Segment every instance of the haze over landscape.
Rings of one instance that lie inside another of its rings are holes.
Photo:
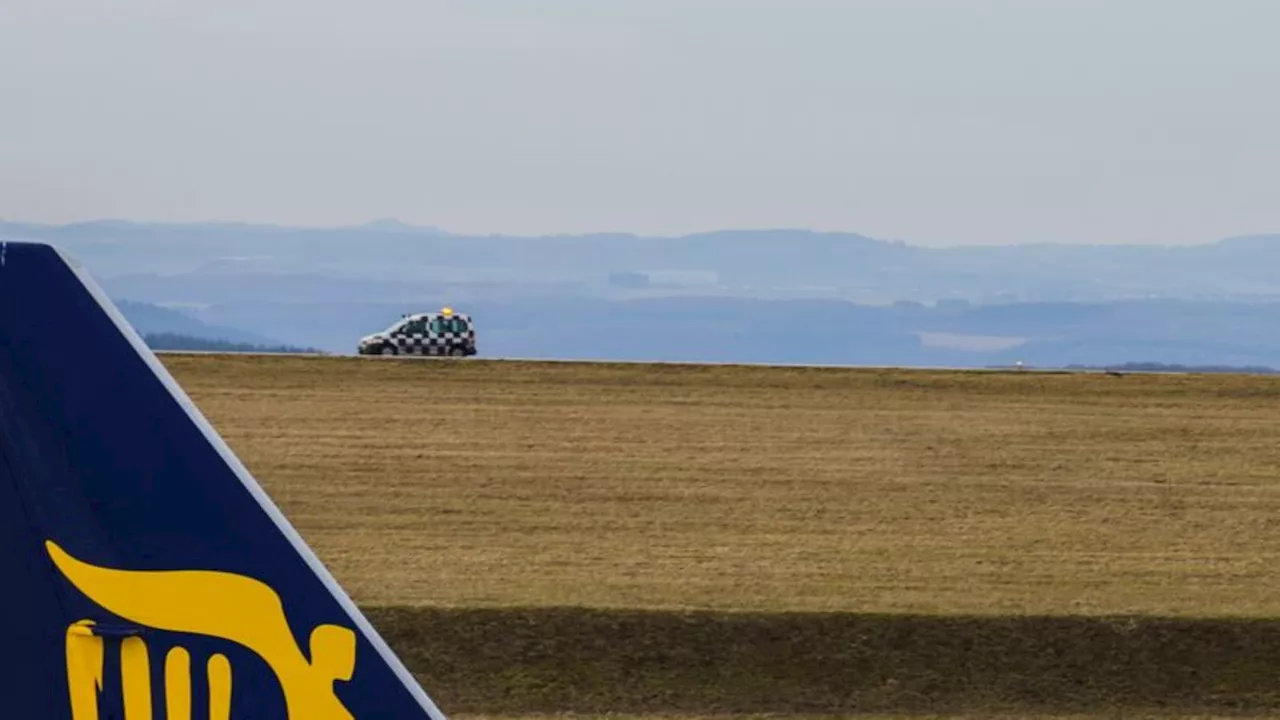
[[[233,224],[163,225],[106,222],[63,226],[0,224],[0,238],[51,239],[82,260],[140,330],[263,345],[284,344],[350,354],[360,336],[386,327],[404,314],[451,305],[476,316],[482,356],[604,359],[978,366],[1022,362],[1045,366],[1122,364],[1128,362],[1248,366],[1280,364],[1280,236],[1245,237],[1188,247],[1031,245],[1010,247],[926,248],[849,234],[826,234],[800,230],[732,231],[666,239],[619,235],[536,237],[463,236],[387,222],[347,228],[305,229]]]
[[[602,4],[585,0],[367,3],[233,2],[179,11],[158,0],[128,0],[106,9],[84,1],[14,0],[0,25],[0,201],[0,237],[56,239],[83,260],[143,330],[351,352],[357,338],[409,312],[456,304],[477,316],[482,354],[542,357],[973,365],[1149,362],[1280,365],[1277,301],[1280,153],[1273,131],[1280,119],[1280,57],[1271,41],[1280,6],[1260,0],[1005,1],[878,0],[858,2],[710,0]]]

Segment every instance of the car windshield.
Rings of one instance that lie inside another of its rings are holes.
[[[410,321],[409,318],[403,318],[389,325],[383,332],[385,334],[390,334],[398,330],[404,326]]]

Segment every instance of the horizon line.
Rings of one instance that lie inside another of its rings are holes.
[[[836,230],[799,226],[729,227],[676,234],[645,234],[616,230],[600,230],[572,233],[513,234],[507,233],[459,233],[436,226],[407,223],[393,217],[384,217],[353,224],[313,225],[241,220],[141,220],[122,218],[102,217],[91,219],[59,223],[0,218],[0,225],[17,225],[56,230],[95,226],[184,227],[208,226],[223,227],[239,227],[285,231],[317,232],[348,230],[368,230],[458,238],[527,240],[605,237],[645,240],[677,240],[724,234],[802,233],[819,236],[840,236],[886,244],[934,250],[948,250],[1033,247],[1082,248],[1122,248],[1165,249],[1203,247],[1244,240],[1275,239],[1280,242],[1280,231],[1233,235],[1192,243],[1118,243],[1033,241],[986,244],[931,245],[914,243],[901,238],[881,238],[850,230]]]

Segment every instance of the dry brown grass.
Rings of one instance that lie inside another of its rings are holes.
[[[1280,610],[1280,378],[1227,376],[1130,376],[414,361],[166,355],[163,361],[342,582],[361,604],[679,608],[945,613],[1140,613],[1182,615],[1276,615]]]
[[[1087,714],[971,713],[965,714],[878,714],[787,715],[787,720],[1239,720],[1240,715],[1219,715],[1187,714],[1171,712],[1135,712],[1127,711]],[[452,714],[453,720],[775,720],[779,715],[769,713],[720,715],[710,714],[698,715],[646,714],[593,714],[567,713],[563,714],[522,715]]]
[[[1135,712],[1127,711],[1087,714],[985,713],[947,714],[922,713],[918,714],[882,714],[878,713],[856,714],[799,715],[788,715],[786,720],[1238,720],[1242,715],[1218,715],[1188,714],[1172,712]],[[595,714],[567,713],[561,714],[521,715],[455,714],[450,717],[454,720],[776,720],[779,716],[771,713],[718,715],[714,714]]]

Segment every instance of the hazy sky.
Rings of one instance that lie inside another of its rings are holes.
[[[606,231],[670,234],[718,228],[787,227],[844,230],[932,245],[1029,241],[1183,243],[1280,229],[1280,2],[1274,0],[387,0],[1,0],[0,5],[0,218],[57,222],[109,217],[145,220],[235,220],[330,226],[388,217],[464,232],[536,233]]]

